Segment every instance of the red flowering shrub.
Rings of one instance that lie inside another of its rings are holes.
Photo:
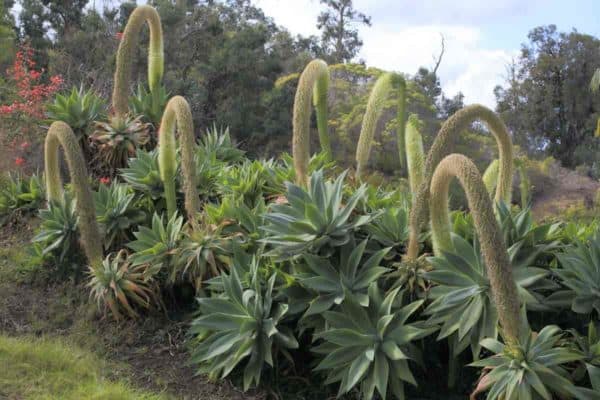
[[[33,59],[33,50],[28,46],[24,46],[21,50],[17,52],[12,67],[7,70],[7,78],[14,83],[13,103],[0,105],[0,116],[15,116],[15,114],[23,114],[40,119],[44,117],[44,103],[59,90],[63,80],[61,76],[57,75],[51,76],[48,83],[44,83],[42,78],[44,70],[36,70],[36,63]]]
[[[110,184],[111,180],[111,178],[106,176],[104,177],[102,177],[99,179],[100,183],[107,185]]]

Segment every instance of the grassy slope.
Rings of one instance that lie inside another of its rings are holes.
[[[58,340],[37,339],[28,337],[22,338],[11,338],[4,336],[0,336],[0,398],[29,399],[70,399],[153,400],[168,399],[160,395],[154,395],[134,390],[125,382],[109,380],[110,366],[93,354],[67,344]]]

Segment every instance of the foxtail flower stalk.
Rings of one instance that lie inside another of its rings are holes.
[[[474,121],[480,120],[486,124],[495,138],[498,146],[499,154],[499,171],[495,197],[496,202],[503,201],[510,205],[511,199],[513,169],[513,155],[512,140],[504,123],[493,111],[481,105],[470,105],[458,111],[443,124],[428,153],[425,164],[424,181],[413,200],[413,204],[411,208],[409,223],[409,242],[406,256],[407,260],[414,260],[418,257],[419,247],[419,235],[422,227],[427,219],[430,195],[429,188],[434,169],[444,156],[451,151],[453,140]]]
[[[62,203],[64,199],[63,194],[63,184],[60,173],[59,156],[59,148],[62,147],[65,155],[76,200],[76,209],[78,217],[78,224],[85,253],[91,268],[96,270],[102,267],[102,253],[100,233],[97,225],[93,197],[89,185],[86,164],[77,139],[69,125],[61,121],[55,121],[50,127],[45,140],[45,167],[47,198],[48,202]]]
[[[306,185],[308,178],[308,167],[310,156],[310,129],[311,99],[314,104],[316,111],[318,129],[321,148],[327,155],[328,160],[332,160],[332,155],[327,122],[327,98],[329,82],[329,69],[325,62],[317,59],[310,62],[301,74],[295,96],[293,112],[293,156],[296,173],[296,182],[301,185]]]
[[[421,128],[421,123],[416,115],[411,115],[406,125],[405,139],[405,143],[408,173],[411,191],[414,196],[419,188],[422,184],[424,177],[424,165],[425,159],[423,147],[422,136],[420,132]]]
[[[159,136],[159,155],[158,159],[160,175],[164,185],[168,216],[169,220],[175,213],[177,209],[176,200],[176,174],[177,170],[175,130],[179,131],[179,136],[185,200],[185,206],[189,221],[194,223],[196,216],[200,209],[199,198],[196,186],[196,173],[194,155],[195,140],[191,110],[187,101],[182,96],[174,96],[167,104],[161,122]]]
[[[431,203],[430,212],[432,233],[436,247],[436,255],[445,250],[452,250],[452,244],[449,226],[448,195],[450,183],[456,176],[464,189],[466,194],[484,259],[494,301],[497,309],[503,332],[503,336],[508,346],[514,349],[518,346],[520,319],[520,308],[518,290],[512,274],[512,269],[501,231],[494,214],[492,202],[476,167],[470,159],[460,154],[451,154],[443,159],[436,168],[431,181]]]
[[[138,45],[139,37],[142,27],[147,22],[150,33],[148,52],[148,82],[150,90],[153,94],[160,85],[163,75],[164,68],[163,37],[161,22],[158,12],[152,6],[142,5],[134,9],[130,16],[122,36],[117,53],[116,62],[116,68],[114,76],[114,85],[112,99],[112,106],[116,115],[123,115],[127,113],[128,109],[129,86],[132,72],[132,60]]]
[[[363,120],[358,144],[356,154],[356,173],[358,177],[363,177],[369,158],[373,140],[378,121],[383,111],[386,100],[393,89],[398,89],[399,93],[397,116],[398,120],[397,142],[401,166],[404,166],[404,145],[406,89],[406,85],[405,81],[401,75],[393,73],[384,73],[376,81],[369,98]]]

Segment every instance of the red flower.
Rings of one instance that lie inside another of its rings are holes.
[[[115,35],[116,39],[121,40],[122,40],[123,36],[123,32],[117,32]]]
[[[110,177],[102,177],[99,179],[100,183],[107,185],[110,184],[111,180]]]
[[[29,142],[26,141],[20,144],[20,148],[23,150],[27,149],[30,145]]]
[[[12,67],[7,70],[8,78],[14,82],[15,92],[15,99],[12,104],[0,105],[0,115],[24,114],[38,118],[43,118],[44,114],[44,105],[48,99],[58,91],[63,82],[62,76],[53,76],[49,77],[49,83],[44,83],[43,75],[45,71],[42,69],[35,69],[36,64],[33,58],[34,54],[32,49],[26,45],[16,53],[15,59]]]
[[[22,157],[17,157],[15,160],[15,165],[19,166],[23,166],[25,163],[25,159]]]

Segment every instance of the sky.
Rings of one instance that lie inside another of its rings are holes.
[[[480,103],[491,107],[495,106],[493,91],[495,86],[504,82],[506,74],[506,65],[519,55],[521,44],[527,42],[527,33],[536,26],[555,24],[561,32],[575,30],[600,37],[600,0],[431,0],[354,0],[355,8],[372,17],[372,26],[358,29],[364,44],[359,56],[369,66],[412,74],[421,66],[432,68],[440,49],[440,33],[445,37],[445,54],[438,72],[444,92],[449,97],[461,91],[465,96],[465,104]],[[317,16],[323,7],[318,0],[254,0],[266,14],[295,34],[319,34],[316,25]]]

